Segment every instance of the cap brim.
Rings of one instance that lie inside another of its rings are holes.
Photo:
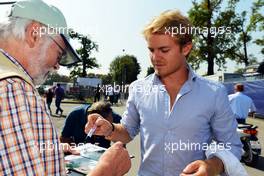
[[[72,47],[66,37],[62,34],[59,35],[62,37],[62,38],[66,46],[65,53],[66,51],[66,57],[61,60],[60,60],[59,64],[63,66],[70,66],[74,65],[79,62],[81,61],[81,60],[78,55]]]

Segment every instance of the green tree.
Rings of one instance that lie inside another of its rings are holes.
[[[253,54],[248,54],[248,46],[252,40],[251,36],[253,31],[256,31],[257,27],[259,23],[262,23],[262,29],[260,24],[259,28],[260,30],[264,30],[264,16],[259,13],[260,7],[264,5],[264,1],[262,0],[258,0],[257,2],[253,3],[253,5],[251,8],[251,14],[250,14],[245,11],[244,11],[240,14],[237,15],[240,16],[240,25],[239,23],[240,28],[240,32],[236,42],[237,42],[237,48],[233,51],[231,51],[232,58],[238,63],[244,63],[245,67],[251,64],[257,63],[257,59],[255,58]],[[258,39],[253,42],[260,44],[262,43],[260,42],[264,42],[264,39]],[[248,23],[246,17],[250,16],[249,18],[249,22]]]
[[[147,75],[145,76],[147,76],[155,72],[154,67],[153,66],[149,66],[147,70]]]
[[[112,84],[113,82],[113,78],[111,74],[109,73],[106,75],[101,75],[98,77],[102,80],[102,84],[105,85]]]
[[[97,75],[94,73],[89,73],[88,72],[87,77],[92,78],[97,78]]]
[[[70,77],[63,75],[61,75],[55,72],[56,73],[53,73],[49,74],[44,84],[45,85],[53,85],[53,82],[73,82],[70,78]]]
[[[77,39],[81,45],[81,47],[80,48],[76,50],[80,57],[82,61],[73,66],[73,68],[70,74],[71,79],[72,78],[81,77],[86,77],[87,75],[87,71],[88,69],[97,68],[99,67],[99,63],[98,65],[96,58],[90,56],[93,50],[98,51],[98,46],[95,42],[91,41],[88,37],[73,31],[74,30],[71,30],[70,35],[72,39]]]
[[[199,28],[201,30],[199,32],[195,32],[196,34],[194,40],[195,45],[191,54],[189,58],[189,61],[194,69],[198,69],[201,63],[207,62],[207,75],[211,75],[214,74],[214,63],[220,68],[225,68],[226,58],[233,59],[231,55],[232,51],[234,51],[236,47],[233,42],[236,39],[234,34],[239,32],[239,24],[241,20],[236,16],[235,11],[235,6],[238,0],[229,0],[226,9],[221,8],[223,1],[221,0],[203,0],[198,3],[197,1],[193,1],[193,8],[189,12],[189,17],[191,21],[194,26]]]
[[[249,61],[247,47],[248,43],[252,40],[252,37],[250,35],[251,30],[250,30],[249,26],[247,26],[245,25],[247,12],[245,11],[244,10],[241,14],[241,32],[238,38],[238,50],[237,50],[239,53],[238,54],[235,50],[234,54],[235,52],[237,57],[238,55],[237,63],[241,63],[242,62],[247,66],[249,65]],[[242,47],[244,52],[239,52],[239,49]]]
[[[254,31],[263,31],[264,29],[264,17],[263,13],[264,7],[264,0],[258,0],[255,2],[253,2],[252,10],[252,14],[250,18],[250,23],[249,28],[250,28]],[[257,39],[253,42],[263,47],[261,51],[261,52],[264,56],[264,35],[261,39]]]
[[[135,56],[131,55],[125,55],[121,56],[118,56],[111,62],[110,67],[110,73],[112,76],[114,81],[119,84],[121,85],[124,84],[129,84],[137,79],[137,75],[140,73],[141,69],[139,64]]]
[[[245,71],[245,69],[243,68],[238,68],[233,72],[236,73],[243,74]]]

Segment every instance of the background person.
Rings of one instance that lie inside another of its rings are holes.
[[[230,105],[238,123],[245,124],[246,122],[246,118],[248,117],[248,113],[249,114],[253,116],[256,110],[256,108],[252,99],[248,96],[243,93],[244,89],[244,85],[239,83],[234,86],[234,91],[235,93],[228,96],[230,104]]]
[[[57,84],[57,86],[54,93],[55,93],[56,98],[55,101],[56,109],[56,113],[57,115],[60,111],[60,115],[62,115],[63,111],[63,110],[60,106],[61,102],[63,99],[65,95],[64,89],[62,88],[60,84]]]
[[[87,134],[85,132],[85,126],[87,122],[87,116],[92,113],[97,113],[99,114],[107,120],[112,123],[120,123],[121,117],[117,114],[112,111],[111,104],[107,102],[100,101],[100,102],[93,103],[92,105],[84,105],[77,107],[68,114],[65,121],[64,126],[61,133],[60,141],[64,143],[68,143],[70,144],[74,143],[78,145],[80,143],[86,143],[88,142],[93,144],[97,144],[101,147],[108,148],[110,147],[111,141],[106,139],[102,136],[91,136],[93,137],[87,140],[86,138]]]
[[[98,84],[94,92],[94,102],[100,101],[101,96],[100,89],[100,85]]]
[[[45,97],[46,95],[46,101],[48,108],[50,112],[50,114],[52,114],[51,107],[50,108],[52,101],[52,100],[54,96],[53,88],[49,88],[48,91],[48,93],[47,91]]]

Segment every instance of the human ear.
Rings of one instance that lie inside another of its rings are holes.
[[[183,46],[183,47],[182,51],[185,57],[186,56],[191,52],[192,47],[192,43],[190,42],[186,44]]]
[[[35,47],[35,46],[40,39],[41,35],[41,25],[39,23],[33,22],[29,24],[26,28],[25,36],[25,40],[29,47],[31,48]]]

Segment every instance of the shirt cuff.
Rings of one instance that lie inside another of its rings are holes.
[[[240,162],[231,152],[227,150],[223,150],[223,148],[219,149],[218,145],[214,144],[215,145],[211,144],[208,150],[206,150],[206,155],[207,159],[209,159],[213,157],[217,157],[218,158],[223,162],[224,168],[224,173],[220,174],[222,176],[233,176],[237,175],[242,176],[249,176],[246,171],[242,164]]]

